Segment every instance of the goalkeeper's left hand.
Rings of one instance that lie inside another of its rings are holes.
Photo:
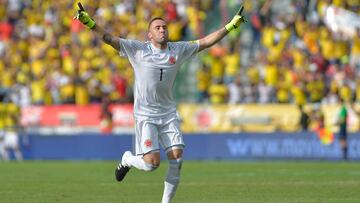
[[[238,28],[239,27],[241,23],[245,22],[246,23],[247,21],[243,15],[242,17],[242,12],[244,8],[242,5],[239,10],[233,18],[225,27],[226,30],[230,32],[231,31],[234,29]]]

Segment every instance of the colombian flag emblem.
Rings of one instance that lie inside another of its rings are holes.
[[[323,127],[324,128],[319,128],[317,131],[317,135],[319,139],[322,143],[322,144],[327,145],[332,144],[334,141],[334,134],[329,130],[331,129],[327,128]]]

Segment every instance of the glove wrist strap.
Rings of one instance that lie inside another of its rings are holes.
[[[86,24],[87,27],[91,29],[94,29],[96,25],[96,22],[93,20],[89,20]]]
[[[233,24],[234,23],[229,22],[231,23],[227,23],[229,24],[225,25],[225,29],[229,32],[233,30],[235,28]]]

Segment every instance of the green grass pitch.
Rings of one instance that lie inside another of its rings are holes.
[[[193,203],[200,202],[208,203],[213,202],[277,202],[360,202],[360,163],[352,162],[344,162],[266,161],[185,161],[183,166],[181,182],[174,200],[175,203],[189,202]],[[67,202],[71,203],[106,202],[160,202],[163,188],[163,181],[167,167],[167,163],[163,162],[159,169],[151,173],[147,173],[131,169],[124,181],[120,184],[114,180],[114,169],[117,161],[27,161],[22,163],[12,162],[0,162],[0,202],[10,203],[15,202]]]

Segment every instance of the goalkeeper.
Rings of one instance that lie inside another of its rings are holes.
[[[166,21],[159,17],[154,18],[149,22],[147,36],[149,41],[143,42],[135,40],[124,39],[116,37],[107,32],[93,20],[79,3],[79,9],[75,17],[78,19],[98,36],[107,44],[111,46],[118,51],[120,56],[127,57],[131,64],[135,75],[134,94],[135,138],[135,154],[129,151],[124,152],[122,159],[116,168],[115,173],[117,181],[122,181],[129,169],[133,167],[145,171],[152,171],[158,168],[160,163],[160,146],[166,151],[169,162],[169,166],[165,180],[162,202],[170,202],[174,196],[179,183],[182,161],[183,150],[185,146],[180,128],[180,123],[172,93],[172,88],[178,71],[182,63],[183,63],[199,52],[210,47],[222,39],[231,31],[238,28],[240,24],[246,21],[242,14],[243,6],[227,25],[201,39],[193,41],[168,42],[168,30]]]

